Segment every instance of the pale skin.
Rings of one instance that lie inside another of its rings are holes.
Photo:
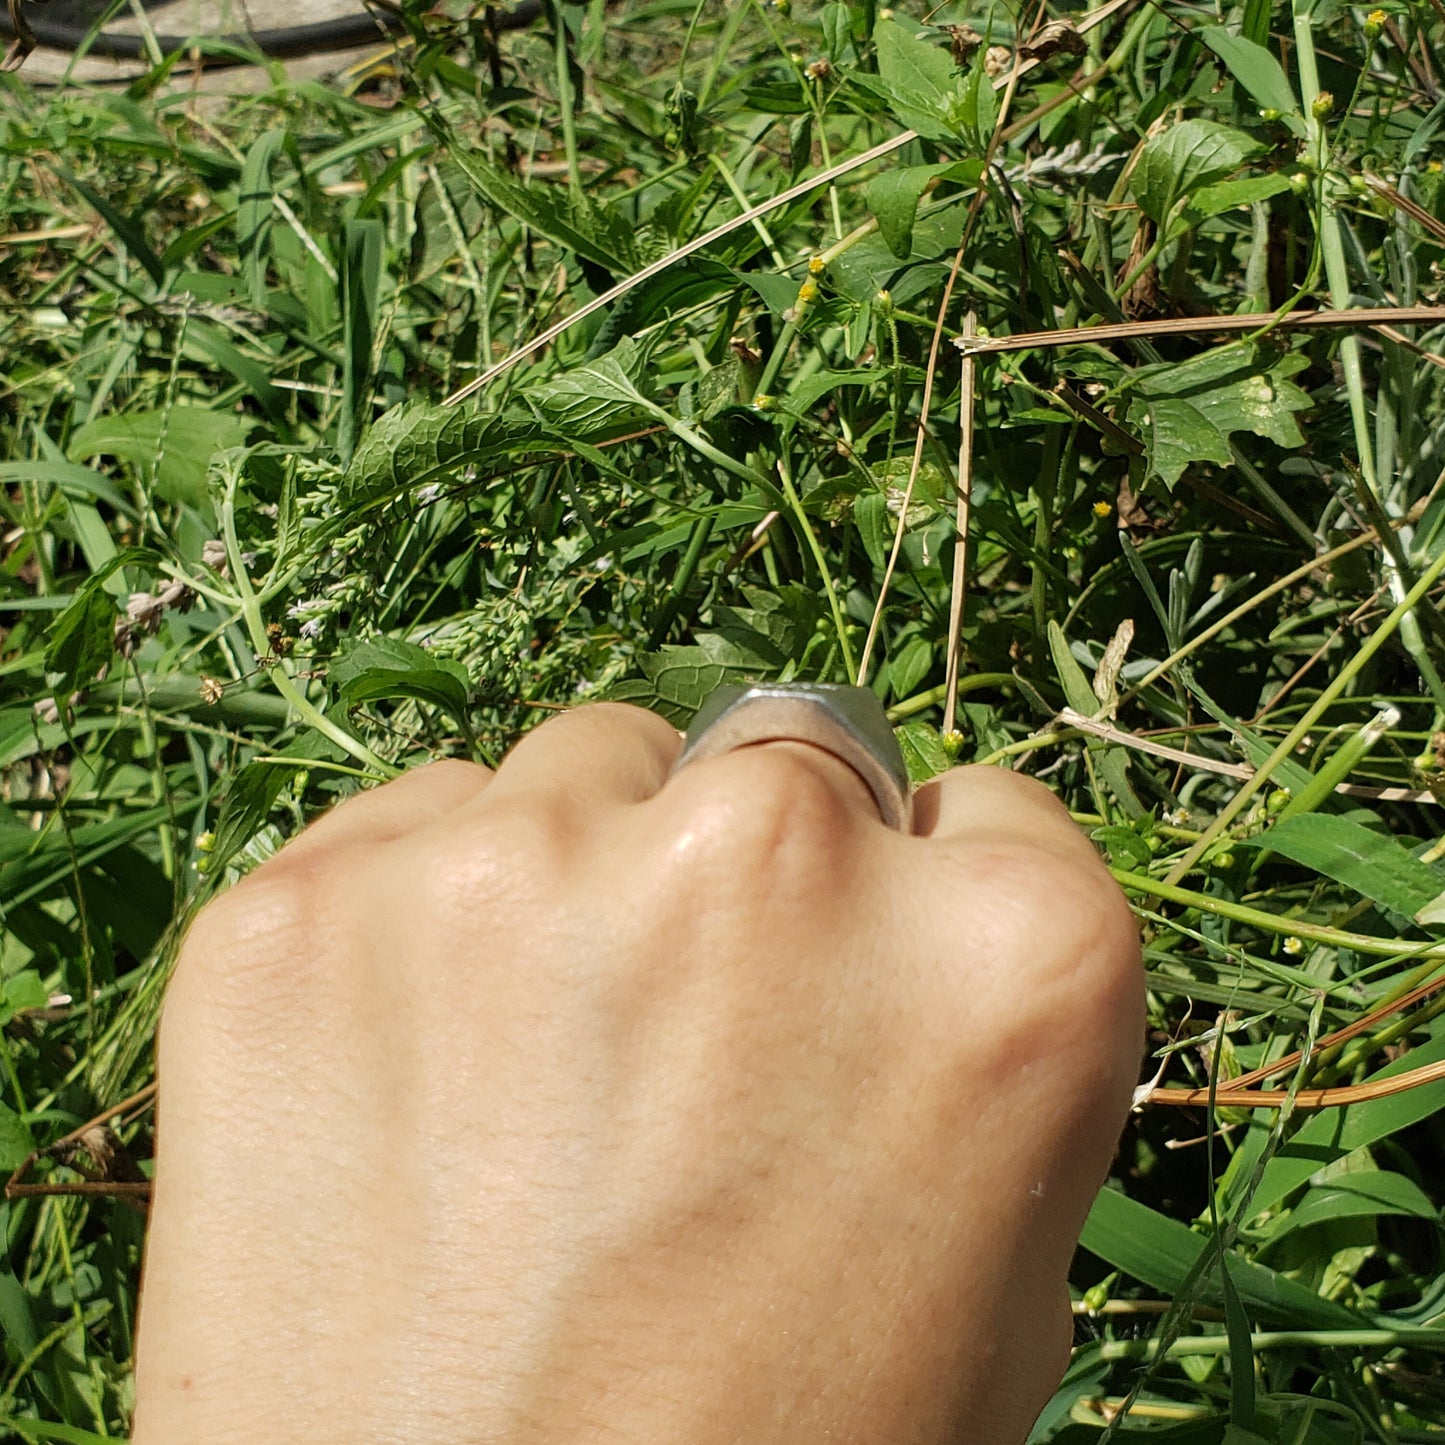
[[[889,831],[850,768],[807,744],[767,743],[670,772],[678,734],[651,713],[604,703],[560,716],[523,740],[497,770],[440,762],[342,804],[203,913],[188,938],[166,1001],[159,1041],[159,1147],[137,1350],[137,1445],[627,1442],[1018,1445],[1067,1361],[1066,1268],[1126,1115],[1143,1036],[1137,929],[1091,845],[1044,786],[996,769],[961,768],[920,791],[912,836]]]

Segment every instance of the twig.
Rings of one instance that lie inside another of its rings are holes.
[[[1154,336],[1246,332],[1267,329],[1309,329],[1339,327],[1362,328],[1413,323],[1445,325],[1445,307],[1413,306],[1409,307],[1379,307],[1176,318],[1064,328],[992,338],[957,338],[954,343],[960,350],[977,355],[1000,354],[1024,350],[1045,349]]]
[[[13,1172],[5,1186],[5,1199],[55,1195],[106,1195],[138,1198],[149,1197],[150,1182],[118,1181],[93,1181],[62,1183],[28,1184],[23,1182],[31,1169],[40,1159],[50,1157],[81,1140],[86,1133],[117,1116],[150,1105],[155,1100],[157,1085],[154,1081],[121,1102],[108,1108],[60,1138],[28,1155]]]
[[[971,512],[971,494],[976,394],[976,359],[966,352],[961,359],[960,431],[956,509],[956,535],[949,618],[948,645],[945,680],[944,733],[946,738],[955,732],[960,656],[961,627],[967,588],[967,552]],[[974,335],[977,315],[971,309],[965,318],[963,336],[968,339]]]

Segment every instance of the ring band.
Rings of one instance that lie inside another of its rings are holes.
[[[819,683],[724,685],[715,689],[696,713],[672,772],[692,762],[770,741],[800,741],[826,750],[853,769],[869,789],[885,825],[906,832],[911,828],[912,800],[906,766],[880,700],[867,688]]]

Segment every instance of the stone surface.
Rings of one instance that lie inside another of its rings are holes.
[[[217,34],[240,31],[277,29],[318,23],[364,10],[358,0],[144,0],[144,15],[157,35]],[[41,48],[29,55],[20,74],[37,84],[54,83],[69,74],[80,80],[123,83],[145,70],[136,62],[88,58],[79,62],[65,52]],[[288,60],[284,63],[291,76],[329,77],[390,48],[380,29],[375,44]],[[243,92],[266,88],[270,82],[263,67],[204,68],[199,75],[176,74],[177,85],[211,92]],[[34,21],[47,20],[88,27],[109,8],[104,0],[49,0],[41,6],[29,0]],[[135,11],[143,7],[134,2],[106,24],[107,32],[140,34],[143,26]]]

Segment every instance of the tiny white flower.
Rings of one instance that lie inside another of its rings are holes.
[[[442,494],[442,486],[438,483],[432,483],[419,488],[416,494],[416,500],[419,505],[426,506],[435,502]]]

